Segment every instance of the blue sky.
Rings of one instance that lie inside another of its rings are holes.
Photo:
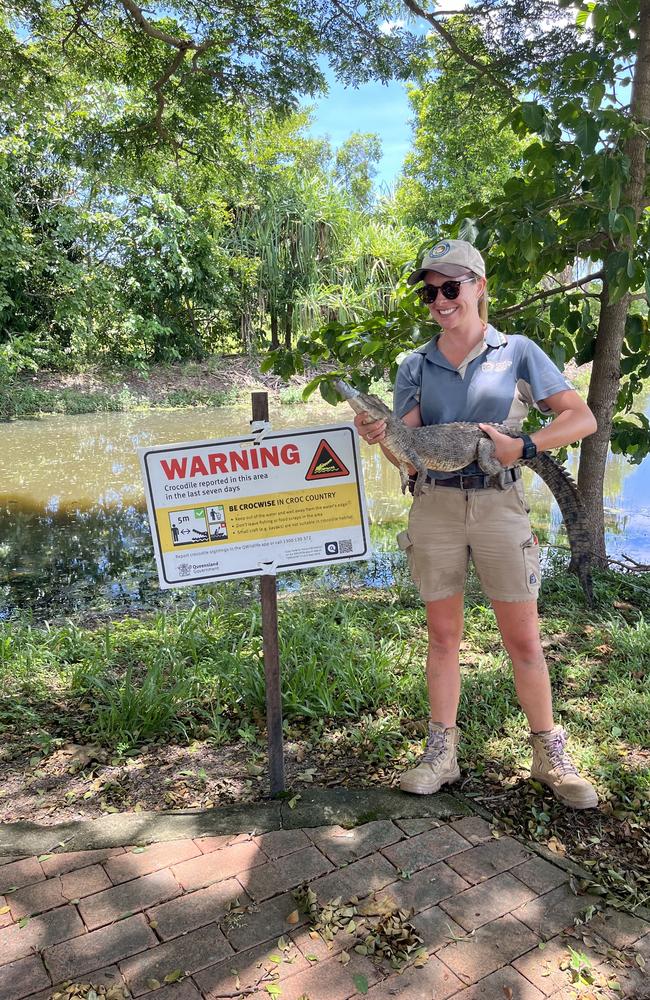
[[[337,147],[353,132],[373,132],[378,134],[382,142],[383,158],[379,165],[376,183],[379,193],[383,193],[383,188],[392,186],[401,169],[404,157],[411,146],[410,109],[404,85],[398,82],[392,82],[385,86],[374,81],[356,88],[344,87],[328,72],[329,94],[311,103],[313,108],[313,123],[309,132],[315,136],[329,136],[333,147]]]

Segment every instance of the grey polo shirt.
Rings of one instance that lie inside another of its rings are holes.
[[[394,391],[394,412],[400,418],[419,404],[423,425],[460,421],[505,423],[519,430],[531,404],[543,412],[551,412],[540,401],[551,395],[574,387],[536,344],[522,335],[504,335],[488,324],[483,339],[456,369],[437,348],[438,336],[421,348],[405,357],[399,366]],[[470,474],[481,471],[476,462],[461,471]],[[458,473],[431,472],[432,478],[444,478]]]

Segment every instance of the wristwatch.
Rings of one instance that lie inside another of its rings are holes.
[[[518,435],[523,442],[524,448],[523,446],[522,460],[529,460],[533,458],[537,455],[537,447],[530,436],[525,434]]]

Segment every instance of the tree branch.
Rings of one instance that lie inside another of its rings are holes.
[[[369,30],[356,18],[337,0],[333,0],[333,6],[362,34],[376,46],[377,41],[377,37]]]
[[[604,277],[604,272],[600,270],[567,285],[560,284],[556,287],[539,292],[529,298],[521,303],[496,312],[495,315],[502,317],[506,317],[522,311],[534,302],[545,299],[553,295],[568,291]]]
[[[507,96],[512,103],[516,103],[516,97],[510,88],[500,79],[492,74],[489,68],[480,62],[458,44],[452,33],[442,24],[437,19],[435,13],[428,12],[422,9],[415,0],[403,0],[404,4],[412,13],[428,22],[434,30],[446,43],[452,51],[468,65],[475,69],[483,76],[487,76],[495,87]],[[470,7],[466,13],[471,13]]]
[[[165,104],[165,98],[163,92],[164,88],[185,58],[186,49],[179,49],[163,73],[152,87],[156,96],[157,106],[155,121],[156,130],[162,138],[166,138],[166,131],[162,124],[162,120]]]
[[[166,32],[160,29],[147,20],[142,11],[132,0],[121,0],[122,5],[133,19],[144,32],[151,37],[162,42],[167,45],[182,50],[191,49],[195,50],[200,46],[190,39],[181,39]]]
[[[638,293],[636,294],[630,295],[628,300],[631,302],[636,301],[641,301],[650,302],[646,293]]]

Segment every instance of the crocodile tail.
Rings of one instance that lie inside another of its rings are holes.
[[[593,545],[584,505],[576,483],[566,468],[546,453],[540,453],[534,458],[522,463],[533,469],[545,482],[553,494],[559,506],[566,528],[571,550],[571,569],[578,577],[586,596],[589,605],[593,605],[593,591],[591,569]]]

